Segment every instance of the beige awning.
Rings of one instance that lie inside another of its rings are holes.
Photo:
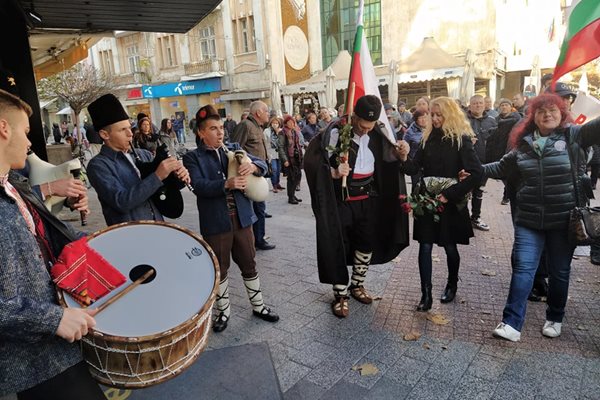
[[[456,77],[462,77],[464,70],[464,61],[453,56],[442,49],[432,37],[426,37],[419,48],[414,51],[410,56],[400,62],[398,68],[399,75],[398,80],[399,83],[404,83],[426,81]]]

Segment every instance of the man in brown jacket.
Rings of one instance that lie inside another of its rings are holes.
[[[230,142],[236,142],[248,153],[264,161],[269,164],[267,153],[267,145],[264,138],[263,127],[269,120],[269,112],[268,107],[263,101],[253,101],[250,106],[248,117],[239,123],[230,137]],[[253,225],[253,229],[255,240],[256,249],[267,250],[275,249],[275,245],[271,245],[264,239],[265,233],[265,225],[266,207],[265,202],[253,202],[254,211],[258,219]]]

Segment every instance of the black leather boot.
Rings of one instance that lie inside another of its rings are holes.
[[[432,307],[432,287],[430,283],[429,285],[425,285],[421,287],[422,292],[422,296],[420,302],[415,310],[420,311],[427,311],[431,309]]]
[[[457,284],[447,283],[445,290],[440,299],[441,303],[448,303],[453,301],[456,295],[457,288]]]

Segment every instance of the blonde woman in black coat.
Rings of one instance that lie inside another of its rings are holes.
[[[474,134],[462,111],[453,99],[446,97],[440,97],[431,101],[430,112],[422,141],[414,157],[410,160],[405,153],[409,144],[402,143],[401,170],[410,175],[421,173],[423,177],[420,192],[428,191],[430,196],[435,196],[443,205],[443,210],[432,213],[425,212],[423,216],[415,216],[413,238],[419,242],[419,267],[422,295],[417,311],[426,311],[432,308],[432,249],[434,244],[444,247],[447,256],[448,278],[446,287],[441,297],[441,303],[452,302],[456,295],[460,260],[457,244],[469,244],[469,239],[474,236],[465,200],[467,194],[480,182],[483,172],[482,166],[474,150]],[[471,175],[459,182],[459,173],[463,169]]]

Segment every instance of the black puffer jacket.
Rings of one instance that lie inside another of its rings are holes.
[[[567,229],[569,213],[576,205],[576,198],[567,143],[571,146],[572,154],[577,157],[583,157],[583,149],[593,144],[600,144],[600,117],[583,126],[574,126],[558,129],[549,135],[541,156],[534,151],[533,144],[533,133],[527,133],[516,149],[505,155],[500,161],[484,166],[485,175],[490,178],[508,178],[517,182],[515,224],[537,230]],[[586,204],[582,187],[577,192],[580,196],[578,204]],[[583,173],[580,169],[579,174]]]

